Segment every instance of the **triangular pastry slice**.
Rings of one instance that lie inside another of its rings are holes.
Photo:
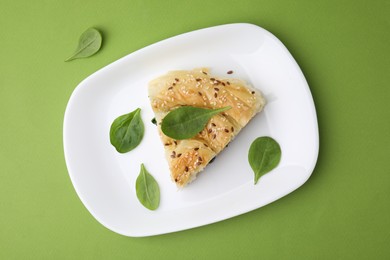
[[[208,69],[203,68],[189,71],[172,71],[167,74],[153,80],[149,84],[149,96],[158,126],[158,130],[165,149],[166,157],[171,173],[171,178],[179,187],[183,187],[195,179],[197,174],[219,153],[224,149],[227,145],[252,118],[257,113],[262,110],[265,104],[265,99],[258,90],[253,88],[241,80],[235,79],[223,79],[210,75]],[[222,107],[231,106],[231,109],[216,115],[211,118],[204,129],[193,138],[182,140],[175,140],[163,134],[161,130],[161,122],[166,114],[181,106],[190,106],[213,109]]]

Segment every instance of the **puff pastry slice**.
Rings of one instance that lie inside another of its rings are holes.
[[[159,134],[165,149],[166,158],[168,162],[171,173],[171,177],[178,187],[183,187],[195,179],[198,173],[204,169],[211,160],[227,146],[227,145],[254,116],[264,108],[265,100],[259,90],[253,88],[242,80],[229,78],[224,79],[210,75],[209,69],[204,68],[187,71],[172,71],[151,81],[148,90],[152,108],[155,114]],[[181,106],[190,106],[213,109],[229,106],[233,108],[211,118],[204,129],[192,138],[183,140],[175,140],[163,134],[160,126],[162,120],[166,114]]]

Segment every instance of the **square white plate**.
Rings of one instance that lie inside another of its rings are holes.
[[[98,71],[80,83],[74,91],[67,106],[64,121],[64,145],[65,157],[69,173],[77,194],[90,212],[101,224],[115,232],[128,236],[147,236],[183,230],[223,220],[259,208],[288,194],[306,182],[313,170],[317,159],[319,146],[316,112],[308,85],[298,65],[283,44],[273,35],[260,27],[249,24],[228,24],[187,33],[159,42],[128,55]],[[213,75],[244,79],[263,92],[268,102],[264,110],[253,119],[227,148],[198,176],[197,180],[180,191],[170,179],[170,174],[156,127],[149,121],[154,117],[147,94],[147,85],[150,80],[171,70],[192,69],[197,67],[209,67]],[[109,142],[110,125],[116,117],[138,108],[142,108],[142,116],[145,126],[145,133],[142,143],[134,150],[125,154],[118,154]],[[254,176],[247,159],[250,143],[259,136],[271,136],[281,145],[282,157],[279,167],[264,176],[254,186]],[[155,211],[146,210],[138,201],[135,192],[135,181],[139,173],[142,162],[159,183],[161,194],[160,207]],[[231,76],[225,73],[230,70],[235,71]]]

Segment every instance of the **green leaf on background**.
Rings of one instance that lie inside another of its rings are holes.
[[[101,46],[102,41],[102,37],[100,32],[94,28],[89,28],[80,36],[78,46],[75,52],[67,59],[64,61],[70,61],[74,59],[83,58],[91,56],[97,52],[98,52]]]

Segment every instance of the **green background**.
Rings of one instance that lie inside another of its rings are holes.
[[[390,1],[242,1],[122,1],[14,1],[0,0],[0,198],[0,259],[187,259],[390,259],[390,105]],[[320,133],[320,152],[317,166],[308,182],[296,191],[272,204],[238,217],[195,229],[147,238],[132,238],[121,236],[106,229],[93,218],[79,200],[69,178],[64,160],[62,138],[63,116],[68,99],[79,82],[100,68],[138,49],[171,36],[206,27],[234,22],[248,22],[261,26],[275,34],[289,49],[301,67],[309,83],[317,109]],[[100,52],[92,57],[67,63],[63,62],[75,49],[79,35],[91,25],[103,31],[104,45]]]

